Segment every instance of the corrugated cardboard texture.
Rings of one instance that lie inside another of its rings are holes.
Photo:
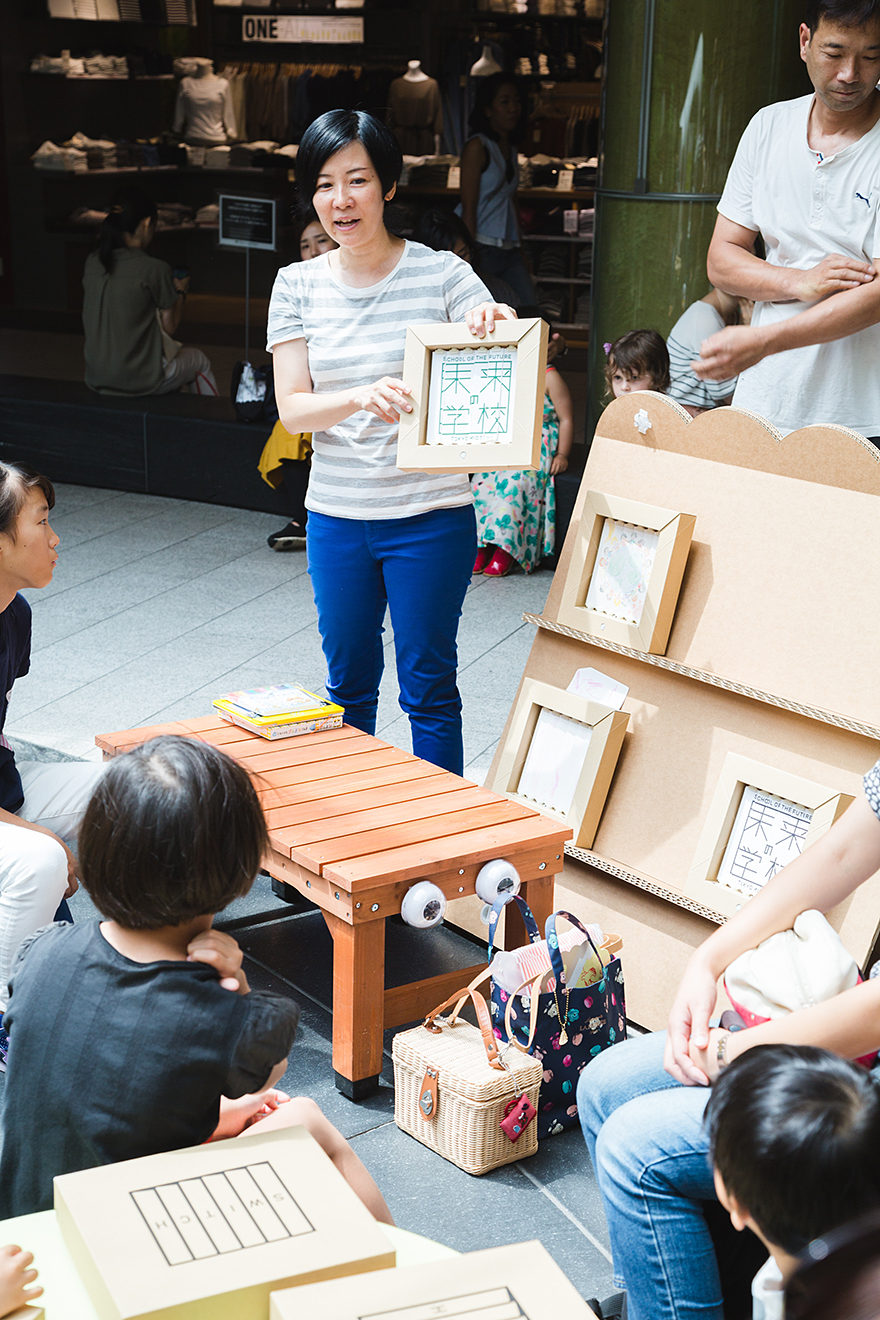
[[[862,776],[880,751],[872,726],[880,726],[880,687],[876,672],[880,624],[873,606],[873,566],[880,561],[880,458],[872,445],[840,428],[814,427],[783,439],[762,421],[731,409],[715,410],[686,425],[664,397],[644,394],[617,399],[601,417],[575,511],[543,616],[555,623],[587,489],[695,513],[694,537],[665,659],[743,684],[747,694],[733,693],[641,659],[539,628],[524,674],[564,688],[578,668],[590,665],[629,685],[630,725],[591,852],[674,893],[682,893],[725,757],[732,751],[843,793],[859,794]],[[645,1026],[661,1026],[689,952],[713,929],[709,921],[590,867],[568,862],[556,905],[569,893],[576,916],[601,921],[623,937],[629,1016]],[[880,917],[880,873],[829,916],[849,949],[861,963],[873,945]],[[867,731],[854,732],[760,700],[762,693],[863,723]],[[653,424],[642,436],[632,419],[643,408]]]
[[[55,1178],[55,1209],[64,1240],[102,1320],[266,1320],[270,1289],[394,1266],[395,1250],[330,1160],[302,1127],[164,1153]],[[223,1182],[211,1181],[224,1174],[241,1196],[237,1205]]]
[[[272,1294],[270,1320],[355,1320],[368,1315],[373,1320],[398,1320],[398,1313],[406,1313],[409,1320],[428,1320],[432,1317],[478,1314],[527,1316],[531,1320],[596,1320],[594,1315],[541,1243],[534,1241],[460,1255],[454,1259],[428,1263],[355,1279],[349,1279]]]

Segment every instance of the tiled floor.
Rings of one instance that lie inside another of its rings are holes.
[[[34,643],[30,675],[15,685],[6,732],[16,741],[39,745],[46,755],[97,758],[94,734],[209,711],[212,697],[228,689],[293,678],[321,688],[323,664],[304,555],[271,553],[264,542],[279,521],[269,515],[66,485],[59,488],[53,525],[61,537],[61,558],[52,586],[29,594],[34,608]],[[382,1186],[398,1223],[462,1250],[540,1238],[584,1295],[601,1297],[612,1291],[606,1228],[582,1139],[576,1130],[545,1141],[535,1157],[477,1179],[455,1169],[394,1126],[390,1041],[380,1091],[368,1101],[353,1105],[334,1090],[330,1061],[330,944],[322,919],[313,912],[297,913],[278,901],[262,878],[249,896],[225,914],[245,950],[251,984],[289,991],[303,1005],[303,1026],[283,1088],[312,1095],[349,1139]],[[464,705],[466,776],[483,781],[533,639],[521,612],[541,609],[551,580],[548,572],[527,577],[475,578],[466,600],[460,633],[460,684]],[[448,930],[421,932],[389,923],[389,977],[405,965],[473,963],[475,947]],[[408,749],[408,724],[397,707],[391,632],[386,647],[389,662],[380,705],[379,735]],[[72,905],[79,920],[90,912],[89,899],[79,894]]]

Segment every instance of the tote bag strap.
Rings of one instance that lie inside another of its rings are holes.
[[[508,902],[515,901],[519,907],[530,942],[539,942],[542,936],[529,906],[525,900],[520,895],[505,894],[496,899],[491,911],[489,919],[489,940],[487,957],[488,963],[492,961],[496,928],[501,912]]]
[[[505,1025],[509,1044],[515,1045],[517,1049],[526,1054],[530,1053],[536,1031],[539,1007],[540,991],[540,983],[547,972],[539,972],[533,977],[524,981],[514,993],[509,997],[505,1013]],[[530,1023],[528,1040],[526,1046],[522,1045],[513,1032],[511,1020],[511,1011],[514,999],[522,994],[525,989],[529,989],[530,999]]]
[[[547,918],[545,929],[545,934],[550,955],[552,969],[558,985],[564,989],[566,984],[563,961],[559,948],[559,943],[556,931],[556,917],[561,917],[581,931],[589,943],[598,960],[601,968],[602,962],[599,951],[591,936],[579,919],[569,912],[561,910],[556,913],[551,913]]]
[[[455,993],[427,1015],[423,1024],[424,1029],[434,1033],[439,1033],[442,1029],[434,1020],[445,1009],[454,1004],[456,1005],[446,1025],[450,1027],[455,1027],[457,1017],[465,1001],[469,998],[475,1009],[479,1028],[490,1066],[499,1070],[505,1070],[498,1048],[498,1043],[491,1026],[485,999],[468,986]]]

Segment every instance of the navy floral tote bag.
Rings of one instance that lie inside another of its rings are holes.
[[[510,1041],[542,1062],[543,1072],[538,1115],[538,1138],[560,1132],[577,1124],[576,1086],[581,1071],[596,1054],[626,1037],[624,979],[620,956],[615,956],[603,967],[600,952],[582,923],[571,914],[563,911],[548,916],[545,933],[552,969],[539,974],[513,994],[492,981],[492,1019],[497,1038]],[[567,987],[556,921],[562,916],[588,940],[601,971],[588,986]],[[536,924],[523,900],[517,897],[532,943],[541,938]],[[490,918],[490,937],[494,936],[497,917],[493,908],[494,923]]]

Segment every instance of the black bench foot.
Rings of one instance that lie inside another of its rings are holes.
[[[354,1081],[345,1077],[338,1072],[334,1072],[335,1084],[337,1089],[348,1098],[353,1101],[360,1101],[375,1093],[379,1088],[379,1075],[359,1079]]]

